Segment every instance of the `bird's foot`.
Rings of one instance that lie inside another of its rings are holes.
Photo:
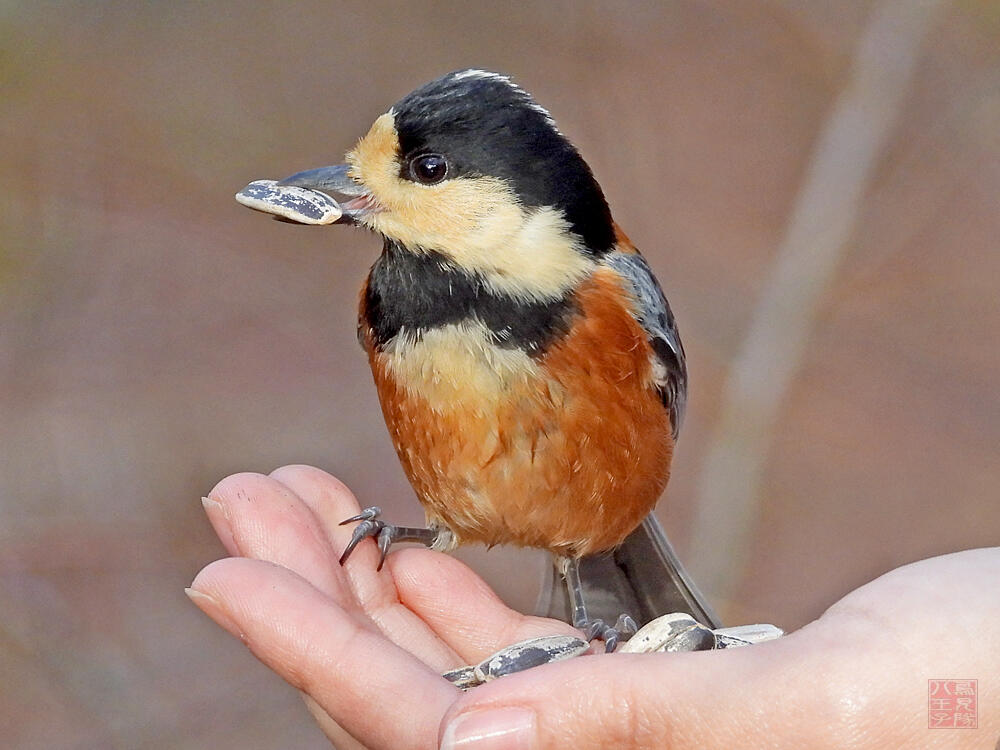
[[[340,565],[343,565],[360,542],[366,538],[373,538],[376,542],[380,551],[380,557],[377,569],[380,571],[392,542],[392,525],[388,524],[380,519],[381,508],[374,506],[365,509],[360,513],[344,520],[338,525],[346,525],[353,522],[360,522],[354,530],[351,539],[342,554],[339,560]]]
[[[358,514],[342,521],[340,525],[358,522],[350,540],[340,558],[339,563],[343,565],[360,542],[368,537],[376,541],[380,554],[377,570],[381,569],[392,544],[399,542],[417,542],[433,548],[446,544],[451,535],[446,529],[436,528],[403,527],[388,523],[380,519],[381,509],[375,505],[364,509]]]
[[[619,643],[625,642],[638,631],[638,626],[634,619],[628,614],[620,614],[614,626],[609,625],[600,619],[586,620],[574,622],[574,626],[583,631],[588,641],[599,640],[604,643],[606,653],[614,652]]]

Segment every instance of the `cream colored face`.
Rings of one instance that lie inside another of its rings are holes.
[[[455,177],[429,186],[401,178],[400,149],[392,111],[377,118],[367,135],[347,155],[351,177],[365,186],[380,207],[360,219],[365,226],[398,242],[413,252],[438,251],[462,268],[480,275],[495,291],[522,299],[545,300],[558,298],[592,272],[596,264],[584,252],[561,212],[553,208],[530,208],[523,206],[507,182],[496,177]]]

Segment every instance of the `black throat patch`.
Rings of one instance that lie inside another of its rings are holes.
[[[534,356],[540,356],[552,341],[566,333],[577,310],[572,291],[551,302],[527,302],[496,293],[479,278],[457,267],[438,252],[412,253],[387,238],[382,254],[372,267],[367,284],[362,312],[363,322],[371,329],[375,347],[379,350],[400,334],[417,340],[426,330],[473,320],[481,322],[489,331],[493,344],[503,348],[519,348]]]

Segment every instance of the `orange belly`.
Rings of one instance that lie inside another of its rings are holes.
[[[648,345],[645,333],[623,305],[620,284],[611,272],[599,271],[576,292],[581,314],[566,336],[552,343],[541,357],[530,358],[518,350],[500,350],[476,338],[475,326],[433,333],[417,345],[369,354],[385,419],[405,471],[431,521],[450,527],[460,542],[506,543],[545,548],[560,554],[579,555],[610,549],[622,541],[654,506],[667,481],[673,445],[668,414],[652,387]]]

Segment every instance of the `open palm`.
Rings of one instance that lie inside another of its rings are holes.
[[[220,482],[205,503],[209,517],[231,557],[211,563],[197,576],[189,593],[195,603],[218,623],[242,639],[257,657],[304,694],[311,710],[337,748],[474,750],[572,748],[773,748],[992,747],[1000,730],[1000,711],[981,712],[978,730],[928,729],[927,690],[928,679],[980,678],[979,704],[1000,705],[1000,651],[1000,548],[968,551],[922,561],[891,572],[849,594],[815,622],[777,641],[742,649],[678,654],[602,654],[550,664],[497,680],[462,693],[440,676],[441,671],[479,660],[510,643],[538,635],[577,632],[561,621],[525,616],[510,609],[464,563],[421,548],[393,552],[378,573],[375,543],[364,541],[343,568],[336,563],[352,532],[338,522],[358,512],[359,504],[344,484],[318,469],[292,465],[269,475],[239,474]]]

